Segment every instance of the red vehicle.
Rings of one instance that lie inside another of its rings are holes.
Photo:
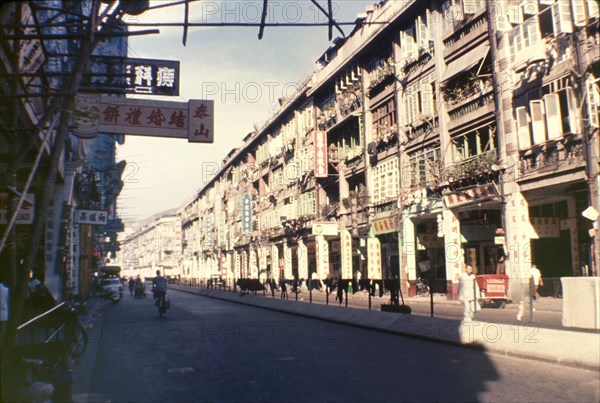
[[[504,308],[508,300],[508,276],[503,274],[486,274],[484,275],[477,275],[476,278],[477,283],[480,290],[480,302],[482,306],[489,306],[493,307]]]

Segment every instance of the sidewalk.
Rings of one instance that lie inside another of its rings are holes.
[[[169,288],[238,303],[354,326],[378,330],[415,338],[464,346],[506,355],[515,356],[600,371],[600,332],[584,332],[538,328],[525,325],[510,325],[488,322],[466,321],[375,311],[330,305],[304,303],[300,301],[266,298],[259,294],[255,295],[251,294],[242,295],[228,291],[199,289],[183,285],[170,284]],[[430,301],[424,297],[405,298],[405,302],[413,303],[415,298],[422,301]],[[458,302],[445,300],[448,304],[455,304]],[[437,301],[441,296],[434,297]]]

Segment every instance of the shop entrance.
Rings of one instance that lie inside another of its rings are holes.
[[[474,274],[505,274],[504,261],[505,254],[502,246],[486,242],[484,243],[469,243],[464,247],[465,253],[465,263],[473,266]]]
[[[561,230],[559,238],[543,238],[531,240],[532,254],[532,263],[535,263],[542,273],[542,277],[556,277],[569,276],[573,275],[572,270],[572,260],[570,234],[570,230]]]

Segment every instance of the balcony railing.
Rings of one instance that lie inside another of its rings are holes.
[[[442,179],[451,182],[474,177],[484,173],[495,171],[498,169],[499,160],[497,150],[490,150],[486,152],[461,161],[451,163],[446,166],[442,173]]]
[[[529,149],[520,151],[520,159],[521,177],[537,174],[542,174],[546,172],[550,172],[585,166],[585,156],[584,152],[583,141],[581,137],[566,137],[559,140],[537,145]]]

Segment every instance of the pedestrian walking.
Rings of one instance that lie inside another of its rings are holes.
[[[280,279],[280,284],[281,294],[280,299],[289,299],[288,297],[287,290],[287,286],[284,279],[282,279],[281,281]]]
[[[543,286],[543,279],[540,271],[537,267],[536,264],[532,264],[531,268],[530,269],[530,281],[532,285],[532,297],[534,300],[537,299],[539,286]]]
[[[131,277],[128,282],[129,289],[130,293],[130,296],[133,296],[134,286],[135,284],[135,280]]]
[[[479,295],[479,289],[477,285],[476,279],[473,273],[473,268],[471,265],[467,264],[464,271],[461,276],[459,282],[459,291],[458,295],[459,300],[463,302],[464,306],[464,320],[473,320],[477,303],[478,306],[477,296]]]

